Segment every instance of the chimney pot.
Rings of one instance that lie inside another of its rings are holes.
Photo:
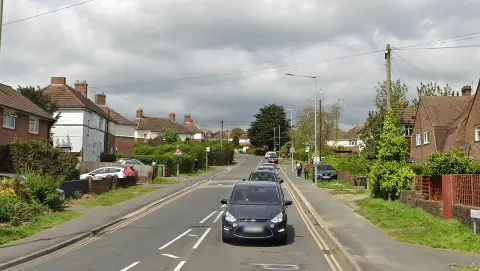
[[[472,87],[469,85],[465,85],[467,86],[463,86],[461,90],[462,94],[462,96],[471,96],[472,91]]]
[[[144,117],[143,114],[143,109],[141,108],[139,109],[137,109],[136,114],[136,118],[139,119],[143,118]]]
[[[88,85],[86,82],[87,81],[79,82],[77,79],[77,82],[75,84],[75,90],[76,90],[81,93],[84,97],[87,97]]]
[[[193,119],[192,119],[190,114],[186,114],[184,117],[184,123],[193,123]]]
[[[172,112],[170,113],[169,114],[169,119],[174,122],[175,122],[175,114],[176,113]]]
[[[51,77],[51,84],[61,84],[65,85],[66,83],[66,77]]]
[[[98,105],[106,105],[106,96],[103,92],[102,94],[96,94],[95,97],[95,103]]]

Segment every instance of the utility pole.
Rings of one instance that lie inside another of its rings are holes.
[[[221,124],[221,148],[223,148],[223,126],[224,122],[222,119]]]
[[[230,140],[230,121],[229,119],[227,123],[227,127],[228,141],[227,141],[229,144]]]
[[[290,111],[290,131],[293,131],[293,109],[286,109]],[[291,167],[292,171],[294,171],[293,158],[294,160],[293,155],[293,154],[294,153],[290,152],[291,163]],[[293,148],[293,138],[291,138],[291,144]]]
[[[279,124],[278,129],[279,133],[278,131],[279,136],[278,134],[279,148],[279,153],[278,157],[280,157],[281,153],[280,155],[281,143],[281,129]]]
[[[273,151],[276,152],[276,148],[275,143],[276,143],[275,139],[275,135],[276,129],[274,126],[273,131],[274,135],[273,140]]]
[[[322,122],[323,118],[322,109],[322,101],[323,100],[319,99],[319,106],[320,122],[320,132],[319,130],[320,137],[320,148],[319,153],[320,159],[321,161],[323,145],[324,141],[322,139]]]
[[[387,110],[390,110],[391,108],[391,51],[390,44],[387,44],[386,47],[385,55],[386,63],[386,67],[387,71],[386,72],[387,76],[386,83],[386,104]]]
[[[0,51],[1,49],[2,33],[3,17],[3,12],[4,8],[3,10],[4,5],[3,0],[0,0]]]

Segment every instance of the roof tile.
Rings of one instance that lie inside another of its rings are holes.
[[[43,118],[48,119],[53,121],[54,120],[52,116],[19,92],[8,85],[0,84],[0,106],[3,106],[21,111]]]

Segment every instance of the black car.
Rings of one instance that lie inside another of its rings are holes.
[[[220,200],[222,204],[226,204],[225,212],[222,218],[222,241],[226,243],[231,240],[248,239],[262,239],[279,241],[285,245],[287,242],[287,220],[286,207],[292,204],[292,200],[285,200],[282,189],[278,183],[257,181],[259,182],[238,182],[234,187],[229,200],[225,199]]]
[[[337,172],[335,168],[332,165],[328,164],[320,164],[318,165],[317,166],[317,180],[332,180],[337,179]]]
[[[266,181],[270,182],[283,183],[283,180],[280,180],[278,177],[277,173],[273,171],[261,170],[255,170],[249,175],[248,179],[244,179],[241,181]]]

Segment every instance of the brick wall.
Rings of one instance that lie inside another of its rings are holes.
[[[402,191],[400,197],[400,201],[404,204],[412,208],[420,208],[429,213],[437,217],[443,218],[443,203],[438,201],[431,201],[423,199],[423,195],[415,191],[409,190],[405,190],[407,191]]]
[[[470,210],[472,209],[476,209],[476,210],[480,209],[480,208],[476,208],[471,206],[467,206],[458,204],[454,204],[453,206],[452,204],[452,213],[453,217],[461,222],[466,226],[471,229],[473,229],[473,220],[470,216]],[[480,221],[477,221],[477,233],[480,233]]]
[[[120,153],[125,154],[129,154],[129,155],[133,153],[133,150],[135,141],[133,137],[121,137],[117,136],[116,138],[115,136],[115,147],[117,148],[117,152]]]
[[[33,134],[29,133],[29,118],[30,116],[17,111],[16,113],[18,117],[16,121],[15,129],[9,129],[3,127],[3,110],[4,109],[0,108],[0,141],[0,145],[5,145],[13,141],[14,138],[30,140],[49,140],[49,122],[41,119],[39,121],[39,134]]]
[[[412,131],[412,138],[410,142],[411,144],[410,152],[410,156],[414,158],[416,162],[424,162],[428,155],[436,150],[435,147],[435,140],[433,132],[433,128],[429,119],[428,118],[427,113],[423,105],[420,103],[417,113]],[[429,144],[423,144],[423,132],[429,131]],[[420,146],[416,146],[416,134],[421,134],[422,143]]]

